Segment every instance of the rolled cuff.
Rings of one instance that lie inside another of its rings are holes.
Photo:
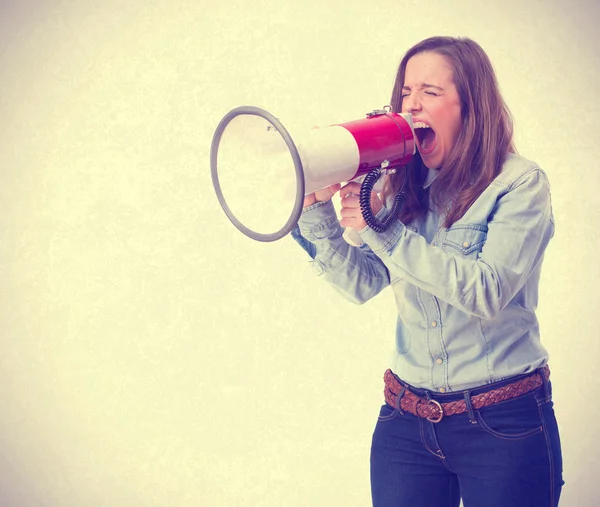
[[[370,227],[368,225],[359,231],[359,234],[365,243],[367,243],[373,252],[378,255],[384,253],[388,254],[392,247],[396,245],[406,230],[405,226],[399,220],[395,220],[392,224],[386,231],[379,233],[375,231]],[[388,213],[388,211],[384,206],[375,217],[379,220],[383,220]]]
[[[317,241],[336,236],[341,235],[341,228],[333,205],[331,201],[316,203],[309,207],[304,209],[298,222],[298,225],[301,235],[309,241]]]

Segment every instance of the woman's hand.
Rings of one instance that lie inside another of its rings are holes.
[[[338,192],[341,187],[340,183],[333,185],[320,189],[313,193],[305,196],[304,201],[303,208],[306,208],[317,202],[325,202],[330,201],[334,194]]]
[[[367,225],[362,215],[359,199],[361,184],[356,182],[351,182],[340,189],[340,196],[342,197],[340,214],[342,218],[339,223],[343,227],[348,227],[359,231]],[[382,209],[383,205],[377,194],[372,191],[370,203],[374,216]]]

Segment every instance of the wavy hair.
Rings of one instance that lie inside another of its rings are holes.
[[[453,70],[453,80],[460,98],[462,123],[462,128],[455,143],[433,183],[428,190],[423,190],[423,183],[428,172],[418,151],[408,164],[406,172],[407,184],[406,188],[407,198],[399,218],[404,224],[428,213],[430,191],[434,207],[445,213],[443,227],[448,227],[461,218],[501,170],[502,165],[509,153],[516,153],[513,138],[513,119],[501,95],[495,73],[489,58],[482,48],[472,39],[438,36],[423,40],[408,50],[400,62],[392,93],[391,104],[393,112],[402,112],[402,91],[407,63],[414,55],[424,52],[433,52],[445,57]],[[405,177],[403,170],[389,177],[383,191],[384,197],[396,195]]]

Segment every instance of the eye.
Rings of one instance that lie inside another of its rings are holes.
[[[434,92],[430,91],[425,91],[425,94],[433,96],[438,96],[438,94]]]

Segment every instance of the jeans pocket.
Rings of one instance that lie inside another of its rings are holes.
[[[524,439],[543,432],[543,422],[540,415],[536,398],[532,392],[528,394],[483,408],[479,410],[475,411],[476,418],[481,428],[489,434],[497,438],[511,440],[515,440]]]
[[[378,422],[385,422],[393,420],[399,414],[397,410],[393,407],[387,404],[383,404],[381,408],[378,417]]]

